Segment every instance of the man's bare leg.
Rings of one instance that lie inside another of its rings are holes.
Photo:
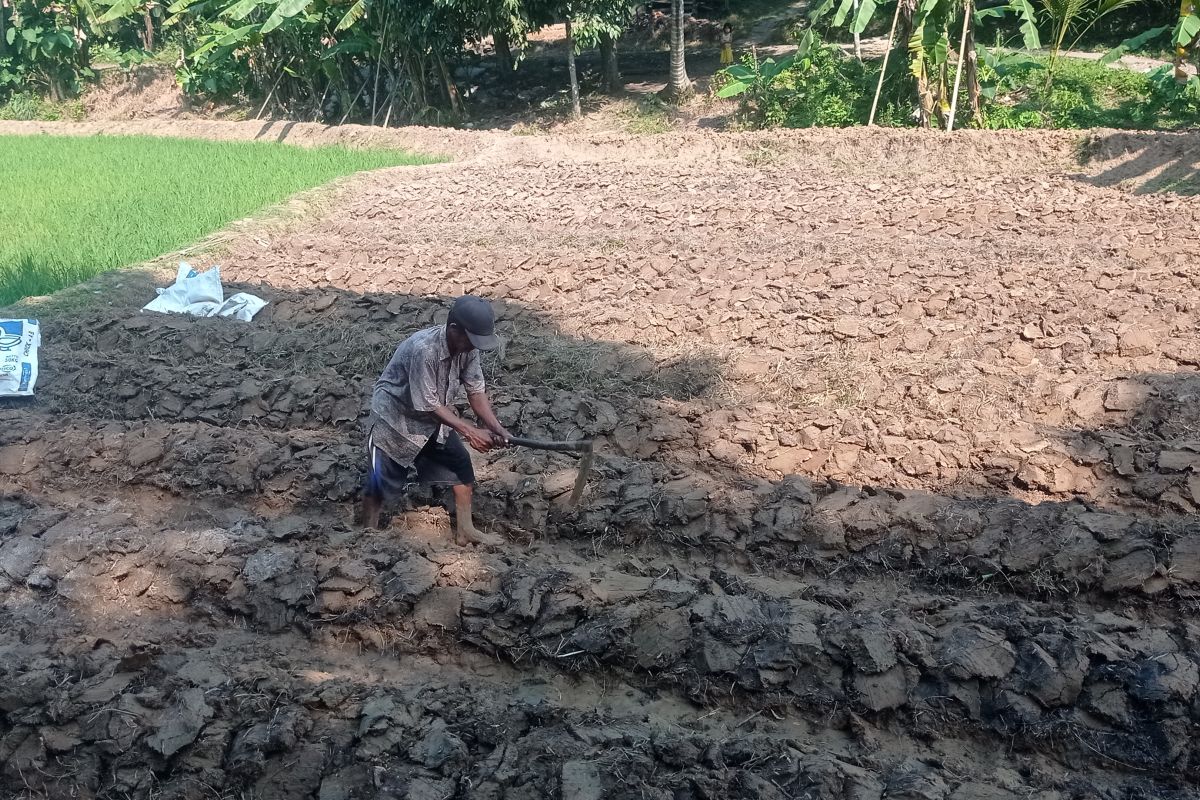
[[[364,527],[372,529],[380,529],[380,518],[382,507],[382,498],[377,496],[365,495],[362,502],[360,521]]]
[[[471,543],[483,545],[499,545],[503,543],[503,539],[497,535],[484,533],[475,528],[472,517],[472,501],[473,491],[471,485],[454,485],[453,489],[456,517],[456,530],[455,541],[460,545]]]

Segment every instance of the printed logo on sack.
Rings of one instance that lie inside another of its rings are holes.
[[[23,340],[24,326],[24,322],[20,321],[0,321],[0,352],[9,351],[19,346]]]

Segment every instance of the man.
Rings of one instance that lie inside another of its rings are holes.
[[[507,444],[510,435],[497,419],[487,397],[478,351],[498,348],[493,309],[487,301],[470,295],[458,298],[453,305],[446,324],[422,330],[401,343],[374,387],[368,429],[368,473],[365,481],[362,522],[369,527],[378,527],[383,501],[403,493],[407,485],[414,482],[453,487],[456,542],[492,545],[501,543],[500,537],[479,532],[472,521],[472,493],[475,480],[471,459],[462,440],[481,453]],[[479,428],[458,415],[452,406],[460,388],[465,388],[469,404],[484,428]]]

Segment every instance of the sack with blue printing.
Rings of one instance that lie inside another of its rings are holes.
[[[24,320],[0,320],[0,396],[32,396],[38,373],[38,348],[40,344],[40,327],[37,320],[26,319]]]

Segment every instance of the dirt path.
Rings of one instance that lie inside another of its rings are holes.
[[[296,215],[232,226],[210,250],[228,280],[272,300],[253,323],[141,315],[154,271],[119,272],[31,307],[46,331],[37,400],[0,408],[0,598],[9,623],[0,637],[0,796],[127,798],[916,798],[920,800],[1196,798],[1200,649],[1192,621],[1200,586],[1200,277],[1200,203],[1143,190],[1193,185],[1200,153],[1195,135],[883,132],[557,136],[183,122],[172,124],[0,125],[0,132],[131,132],[421,147],[458,160],[359,176],[292,202]],[[482,515],[508,542],[494,553],[453,547],[442,510],[401,509],[383,534],[349,524],[362,458],[358,424],[367,390],[398,339],[438,317],[465,290],[494,299],[509,346],[488,368],[500,418],[528,436],[598,438],[601,455],[581,511],[562,506],[575,472],[570,458],[514,452],[479,459]]]
[[[789,22],[801,18],[806,13],[809,7],[809,0],[797,0],[784,8],[772,14],[757,19],[747,34],[748,42],[758,45],[774,44],[778,36],[780,27]]]
[[[1108,65],[1110,68],[1127,70],[1147,74],[1163,67],[1171,67],[1173,63],[1134,54],[1125,55]],[[861,50],[864,59],[882,58],[887,50],[888,41],[886,36],[861,39]],[[1065,50],[1059,56],[1063,58],[1098,61],[1104,56],[1104,52]],[[1050,52],[1044,51],[1030,51],[1033,56],[1049,57]],[[852,50],[852,44],[838,45],[848,52]],[[1016,52],[1005,50],[1001,52]]]

